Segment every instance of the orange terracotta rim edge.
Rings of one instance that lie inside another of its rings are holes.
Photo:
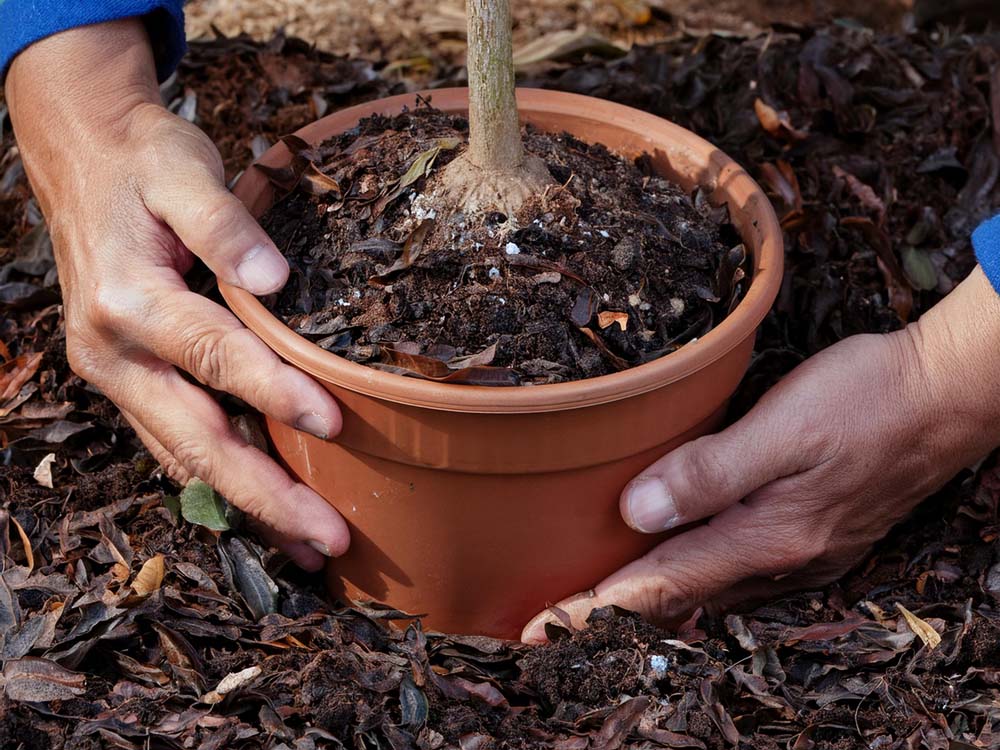
[[[703,337],[660,359],[620,372],[568,383],[498,388],[437,383],[378,371],[328,352],[291,330],[249,292],[219,281],[220,292],[235,314],[282,358],[323,382],[394,403],[445,411],[494,414],[551,412],[595,406],[638,396],[695,374],[729,353],[755,332],[772,307],[783,279],[783,234],[773,208],[760,187],[744,169],[727,156],[722,163],[728,193],[758,196],[756,224],[761,234],[760,257],[749,289],[735,310]],[[651,134],[666,148],[678,140],[707,154],[722,154],[713,144],[668,121],[630,107],[582,95],[538,89],[518,89],[519,109],[612,124],[615,120],[630,123],[626,130]],[[418,97],[433,98],[435,105],[447,111],[461,111],[467,102],[467,90],[451,88],[395,96],[341,110],[297,132],[308,141],[318,135],[324,121],[334,118],[353,123],[336,130],[342,132],[373,113],[395,113],[416,105]],[[280,142],[259,160],[273,162],[291,157]],[[248,198],[240,188],[247,175],[242,176],[234,189],[239,198]],[[659,137],[660,132],[670,136],[670,143]]]

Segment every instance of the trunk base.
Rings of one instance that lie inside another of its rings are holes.
[[[447,165],[429,191],[431,202],[447,215],[459,211],[471,216],[491,211],[497,211],[512,219],[528,198],[542,194],[546,189],[556,185],[543,160],[533,154],[525,154],[522,164],[514,170],[501,171],[483,168],[477,165],[464,153]]]

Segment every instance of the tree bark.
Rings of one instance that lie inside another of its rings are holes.
[[[524,156],[515,93],[515,78],[512,42],[512,20],[509,0],[467,0],[468,32],[468,74],[470,94],[470,136],[469,157],[473,164],[485,170],[495,173],[515,171],[523,164]]]

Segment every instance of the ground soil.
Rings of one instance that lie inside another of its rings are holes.
[[[408,375],[468,383],[505,385],[553,383],[598,376],[654,360],[702,336],[737,303],[745,283],[745,253],[723,209],[716,209],[651,173],[642,157],[635,164],[570,136],[525,132],[525,149],[543,159],[553,179],[551,187],[530,199],[512,218],[490,211],[467,215],[434,202],[438,182],[467,139],[468,122],[425,106],[399,117],[366,119],[359,129],[299,155],[298,186],[263,217],[262,224],[293,266],[292,279],[272,305],[291,328],[348,359]],[[288,172],[270,173],[279,188],[287,188]],[[413,169],[425,175],[401,191]]]

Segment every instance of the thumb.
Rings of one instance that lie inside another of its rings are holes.
[[[180,139],[176,144],[164,144],[164,152],[170,155],[170,165],[162,166],[166,158],[161,158],[158,173],[143,186],[143,197],[148,209],[170,227],[184,245],[204,262],[222,280],[257,295],[269,294],[283,288],[289,273],[288,263],[242,202],[224,187],[222,162],[213,144],[199,131],[176,134],[169,131],[163,137]],[[169,146],[193,146],[189,148],[173,148]]]
[[[531,645],[546,642],[545,624],[569,618],[574,628],[583,628],[591,611],[601,607],[616,605],[638,613],[650,621],[673,627],[698,606],[724,604],[754,597],[759,587],[805,567],[822,556],[824,540],[820,534],[805,533],[800,522],[787,516],[787,507],[736,503],[711,521],[670,538],[646,555],[609,576],[589,591],[565,599],[532,619],[522,632],[522,641]]]
[[[719,434],[702,437],[679,447],[646,469],[625,488],[620,499],[620,513],[630,527],[642,533],[659,533],[715,515],[747,497],[760,488],[778,479],[799,472],[808,461],[807,452],[797,438],[792,419],[785,408],[770,405],[781,402],[776,399],[766,399],[740,421]]]

